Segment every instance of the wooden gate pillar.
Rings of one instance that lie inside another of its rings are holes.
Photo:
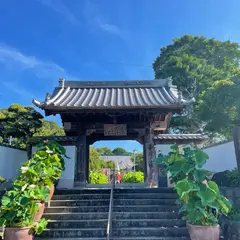
[[[87,150],[86,135],[81,135],[80,137],[79,135],[79,140],[77,144],[77,155],[76,172],[76,180],[78,183],[82,183],[85,184],[87,179],[86,173],[87,157]]]
[[[152,187],[157,186],[157,167],[155,163],[153,163],[154,158],[155,160],[156,154],[154,142],[154,136],[153,132],[150,127],[146,127],[145,132],[144,145],[146,166],[147,179],[147,183],[149,187]]]

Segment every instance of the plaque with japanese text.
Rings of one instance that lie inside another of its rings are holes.
[[[125,124],[104,124],[104,136],[126,136],[127,134],[127,125]]]

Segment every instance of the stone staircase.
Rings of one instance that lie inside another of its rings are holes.
[[[43,232],[42,235],[38,236],[37,239],[61,239],[68,240],[72,239],[97,240],[106,239],[106,233],[108,218],[110,195],[110,190],[59,190],[61,191],[56,191],[50,204],[50,207],[46,207],[43,217],[49,220],[48,229]]]
[[[113,215],[113,220],[112,231],[114,240],[152,240],[156,239],[161,240],[187,240],[189,239],[185,221],[181,220],[178,214],[179,207],[175,203],[177,195],[172,189],[156,189],[129,189],[115,190],[114,194]]]
[[[156,239],[161,240],[189,240],[186,224],[178,215],[178,207],[175,203],[176,199],[176,193],[171,189],[146,189],[115,189],[113,196],[112,234],[112,240],[152,240]],[[36,239],[67,240],[73,239],[82,240],[96,240],[107,239],[106,232],[107,228],[110,194],[110,190],[62,190],[56,192],[50,204],[45,210],[44,217],[49,220],[48,229],[44,231],[42,235]]]

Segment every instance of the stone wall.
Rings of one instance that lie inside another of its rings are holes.
[[[228,198],[233,204],[235,206],[240,206],[240,187],[236,188],[230,187],[223,187],[225,188],[220,188],[220,190],[224,196]]]

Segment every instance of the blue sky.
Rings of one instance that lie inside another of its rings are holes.
[[[78,80],[114,80],[153,79],[154,75],[151,65],[158,54],[160,47],[171,43],[173,38],[181,36],[186,33],[196,35],[204,35],[208,37],[214,37],[220,40],[240,41],[240,34],[239,30],[240,20],[239,10],[240,6],[239,0],[138,0],[20,0],[2,0],[0,6],[0,108],[6,107],[13,103],[20,103],[24,105],[30,105],[33,98],[40,100],[44,98],[46,92],[51,91],[56,86],[59,77]],[[122,145],[129,151],[140,146],[131,142]],[[111,147],[118,146],[122,142],[112,142]],[[54,119],[59,122],[59,117]]]

